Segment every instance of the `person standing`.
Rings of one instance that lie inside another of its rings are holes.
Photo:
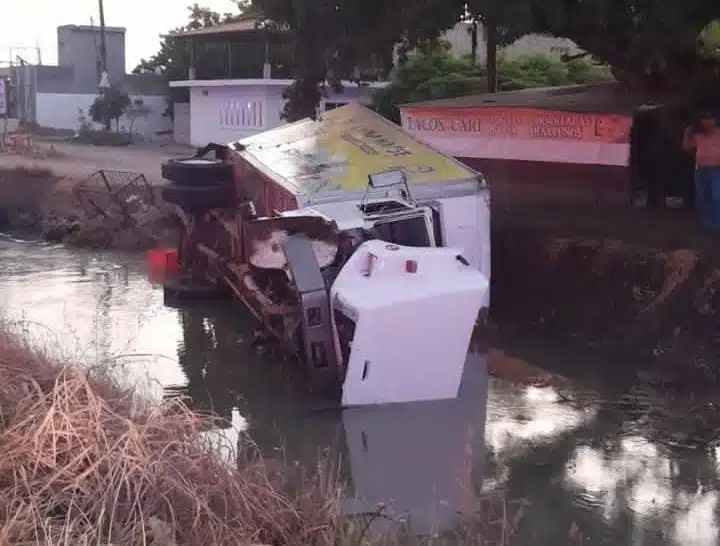
[[[683,142],[683,146],[686,150],[695,152],[695,166],[696,204],[699,210],[702,226],[711,231],[720,232],[720,128],[715,117],[707,111],[701,117],[698,125],[689,127],[685,131]]]

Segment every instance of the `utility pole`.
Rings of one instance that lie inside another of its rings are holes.
[[[109,86],[109,81],[107,69],[107,47],[105,21],[104,10],[104,0],[98,0],[99,8],[100,34],[100,50],[101,70],[99,87],[106,100],[105,99],[106,106],[108,109],[105,121],[105,128],[108,133],[111,129],[110,111],[109,113],[110,106],[107,103],[107,90]]]
[[[104,0],[98,0],[99,6],[100,35],[100,46],[101,68],[102,73],[107,71],[107,52],[106,31],[105,27],[104,4]]]

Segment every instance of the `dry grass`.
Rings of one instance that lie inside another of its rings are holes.
[[[134,546],[311,545],[362,546],[376,543],[389,546],[509,544],[522,514],[522,504],[507,502],[501,493],[485,498],[474,514],[458,515],[457,525],[437,536],[419,538],[408,533],[404,522],[387,519],[382,510],[362,517],[340,518],[337,513],[342,492],[337,470],[326,456],[316,468],[304,469],[300,465],[266,464],[246,436],[238,446],[219,445],[205,433],[220,423],[191,411],[179,400],[156,404],[143,401],[108,377],[63,366],[24,345],[3,329],[0,337],[0,545]],[[240,461],[235,467],[221,454],[231,449]]]
[[[335,509],[338,492],[333,474],[322,469],[292,481],[294,486],[281,491],[260,459],[246,460],[237,469],[222,461],[201,433],[214,423],[189,411],[180,401],[158,406],[144,405],[106,379],[93,378],[52,363],[7,338],[0,341],[0,372],[3,378],[0,395],[0,544],[92,545],[231,545],[259,543],[272,544],[334,544],[339,529]]]

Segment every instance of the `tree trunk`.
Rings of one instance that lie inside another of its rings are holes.
[[[477,63],[478,35],[478,22],[477,18],[473,18],[471,25],[471,60],[473,68],[475,68]]]
[[[317,109],[322,97],[320,87],[325,81],[327,69],[324,53],[315,23],[312,3],[303,2],[299,0],[293,0],[293,5],[297,18],[297,27],[294,31],[293,45],[295,49],[294,59],[296,68],[293,84],[284,90],[283,97],[287,101],[281,114],[282,119],[291,122],[306,118],[316,119]]]
[[[497,92],[498,87],[497,68],[498,31],[494,19],[490,18],[486,18],[485,23],[486,59],[487,83],[488,92],[493,93]]]

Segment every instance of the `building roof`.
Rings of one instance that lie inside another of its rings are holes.
[[[295,81],[291,79],[275,78],[244,78],[242,79],[224,79],[202,80],[178,80],[169,82],[169,87],[174,88],[196,88],[244,86],[288,87]],[[388,86],[390,82],[355,82],[343,80],[341,83],[344,88],[360,88],[365,87],[373,89],[379,89]]]
[[[200,36],[210,37],[213,36],[226,36],[234,34],[238,34],[257,31],[257,25],[261,20],[257,18],[248,18],[242,20],[191,30],[172,34],[171,37],[190,38]]]
[[[630,90],[615,81],[609,83],[548,87],[472,95],[448,99],[418,102],[401,105],[402,109],[463,108],[503,107],[532,108],[582,113],[593,112],[631,114],[642,105],[665,104],[676,101],[678,97],[652,95]]]
[[[101,29],[99,26],[91,25],[74,25],[70,24],[68,25],[61,25],[56,28],[61,29],[68,29],[77,31],[81,31],[94,32],[99,33]],[[126,28],[122,27],[105,26],[105,33],[119,33],[126,34]]]

